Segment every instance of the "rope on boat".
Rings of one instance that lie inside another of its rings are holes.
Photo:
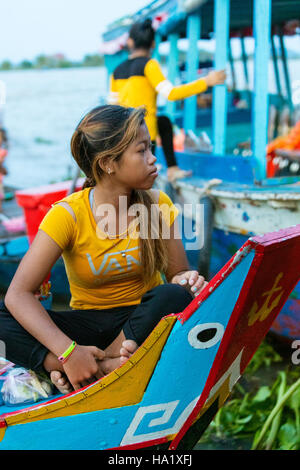
[[[198,259],[198,270],[200,274],[204,276],[205,279],[209,280],[212,241],[213,227],[214,222],[215,202],[214,197],[209,193],[210,189],[214,186],[222,183],[222,180],[214,178],[208,181],[198,193],[199,195],[199,203],[203,205],[204,215],[203,240],[203,246],[199,247],[200,251]]]

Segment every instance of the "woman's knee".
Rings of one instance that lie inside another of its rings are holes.
[[[167,313],[178,313],[185,309],[189,304],[193,298],[190,292],[185,288],[177,284],[168,284],[160,285],[156,287],[151,291],[156,298],[158,302]]]
[[[161,319],[163,317],[172,313],[179,313],[185,309],[192,299],[191,294],[181,286],[174,284],[162,284],[148,291],[143,297],[140,305],[135,310],[129,320],[124,326],[123,330],[126,338],[129,339],[133,339],[140,345],[145,339]]]

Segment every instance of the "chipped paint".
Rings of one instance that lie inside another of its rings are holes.
[[[227,269],[222,272],[220,276],[216,279],[216,281],[213,285],[209,287],[208,292],[210,293],[214,291],[217,287],[230,273],[235,267],[236,265],[240,263],[243,258],[248,254],[256,243],[253,241],[250,243],[246,244],[236,252],[236,253],[232,258],[228,264]],[[199,302],[199,306],[201,303],[205,298],[204,296]]]
[[[219,188],[215,187],[208,190],[207,193],[214,198],[215,203],[214,222],[214,228],[226,231],[250,236],[254,234],[260,235],[267,232],[271,232],[286,227],[288,227],[295,223],[300,224],[300,193],[294,193],[295,200],[288,201],[283,198],[288,197],[285,193],[276,194],[276,198],[273,198],[274,192],[265,191],[262,195],[258,189],[250,194],[242,191],[221,191]],[[179,205],[190,204],[194,205],[199,203],[199,197],[200,193],[196,186],[186,184],[182,182],[177,182],[176,187],[180,192],[180,198],[177,199],[177,193],[173,193],[173,201]],[[291,216],[293,219],[291,224]]]
[[[198,186],[178,180],[173,185],[175,189],[192,189],[193,192],[200,193],[206,192],[213,196],[217,197],[243,200],[266,201],[295,201],[300,202],[300,194],[299,185],[288,185],[286,192],[273,190],[270,188],[262,190],[261,187],[256,187],[254,186],[250,187],[245,185],[245,190],[241,184],[237,190],[231,189],[235,186],[239,185],[220,181],[211,185],[207,185],[207,180],[198,180],[202,182],[204,186]],[[223,183],[221,189],[220,188],[221,183]],[[224,186],[228,186],[225,190]]]
[[[248,212],[244,212],[242,215],[242,217],[243,221],[248,222],[248,221],[250,218],[247,213]]]

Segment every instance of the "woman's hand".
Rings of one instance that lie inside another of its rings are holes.
[[[184,271],[179,273],[178,273],[171,279],[171,283],[179,284],[180,285],[188,289],[193,296],[195,297],[196,296],[205,288],[208,283],[197,271]]]
[[[75,391],[89,384],[94,382],[103,376],[103,373],[99,370],[99,366],[97,362],[103,360],[106,353],[95,346],[83,346],[77,344],[71,355],[63,365],[64,370]]]
[[[207,76],[205,77],[204,78],[206,82],[208,87],[212,87],[216,85],[219,85],[224,83],[226,79],[226,71],[224,70],[219,70],[215,71],[216,70],[209,72]]]

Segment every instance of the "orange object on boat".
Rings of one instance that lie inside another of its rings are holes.
[[[300,149],[300,121],[298,121],[294,127],[290,131],[286,136],[280,136],[278,137],[268,144],[267,149],[267,177],[274,177],[278,169],[278,165],[274,163],[273,159],[276,155],[275,152],[277,149],[292,150],[296,150]]]
[[[184,150],[185,134],[184,129],[180,129],[179,133],[175,134],[173,138],[173,142],[174,150],[177,151],[182,151]]]

